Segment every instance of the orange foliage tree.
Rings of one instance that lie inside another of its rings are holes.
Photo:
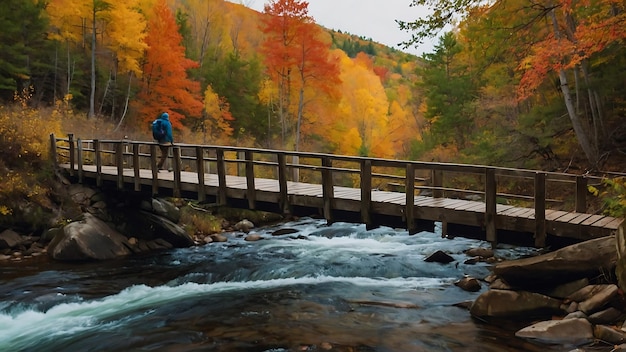
[[[187,70],[198,67],[196,62],[185,57],[185,48],[181,45],[182,37],[179,32],[174,16],[164,0],[159,0],[153,10],[153,15],[149,18],[146,42],[149,47],[146,52],[145,61],[143,68],[143,77],[140,84],[140,91],[134,103],[144,122],[148,122],[157,117],[160,112],[168,110],[173,127],[179,129],[183,127],[182,121],[187,117],[199,118],[202,114],[203,106],[200,94],[200,83],[188,79]]]
[[[261,46],[260,50],[263,55],[271,80],[278,87],[277,108],[277,113],[281,122],[282,142],[284,147],[287,137],[293,136],[295,150],[300,150],[300,136],[306,105],[320,95],[307,93],[312,92],[311,88],[332,95],[336,86],[340,83],[338,63],[331,56],[329,51],[330,43],[323,41],[323,33],[321,29],[308,14],[308,2],[293,0],[274,0],[265,5],[262,30],[266,37]],[[297,102],[296,108],[292,109],[291,102],[294,95]],[[295,122],[291,116],[295,109]]]

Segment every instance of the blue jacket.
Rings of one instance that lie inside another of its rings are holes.
[[[163,126],[164,126],[166,133],[166,135],[164,139],[157,142],[160,144],[168,143],[173,143],[173,139],[172,126],[169,120],[169,114],[167,113],[162,113],[160,117],[159,118],[161,121]]]

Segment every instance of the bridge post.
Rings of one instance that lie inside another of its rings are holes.
[[[50,160],[54,169],[54,170],[58,170],[58,163],[57,150],[56,139],[53,133],[51,133],[50,136]]]
[[[405,190],[406,194],[405,213],[407,228],[409,234],[411,235],[417,232],[415,224],[414,214],[415,204],[415,169],[413,164],[406,164],[406,171]]]
[[[96,183],[97,187],[101,187],[102,185],[102,161],[101,148],[101,144],[100,142],[97,138],[94,142],[95,164],[96,162]]]
[[[443,185],[443,174],[442,170],[434,169],[431,172],[432,191],[433,198],[439,198],[443,197],[443,191],[442,187]]]
[[[122,189],[124,188],[123,173],[123,162],[124,160],[123,145],[121,141],[119,141],[115,143],[115,157],[117,169],[117,188],[121,190]]]
[[[140,145],[136,143],[133,143],[132,146],[133,156],[132,156],[134,175],[134,190],[136,191],[140,191],[141,189],[140,176],[139,153],[139,149]]]
[[[224,150],[219,147],[216,151],[217,166],[218,180],[218,190],[217,199],[219,205],[226,205],[227,201],[227,197],[226,172],[225,159]]]
[[[323,156],[321,160],[322,168],[321,174],[322,178],[322,183],[323,199],[324,203],[323,210],[324,216],[328,224],[332,224],[334,220],[332,212],[333,211],[334,195],[334,186],[332,170],[332,160],[327,156]]]
[[[174,182],[173,195],[176,199],[181,197],[181,169],[182,165],[181,160],[181,150],[180,146],[173,146],[172,150],[173,154],[173,164]]]
[[[485,222],[486,240],[491,243],[494,248],[497,244],[496,212],[496,197],[497,189],[496,184],[495,169],[491,168],[486,168],[485,171]]]
[[[245,160],[245,171],[247,188],[246,192],[247,192],[248,205],[249,209],[253,210],[256,209],[256,197],[255,180],[254,167],[253,152],[247,149],[244,154]]]
[[[588,178],[582,175],[578,175],[576,178],[576,188],[575,207],[575,211],[579,213],[587,213],[587,204],[586,199],[588,192],[587,186],[588,186]]]
[[[538,172],[535,175],[535,186],[534,184],[535,192],[534,196],[535,218],[535,247],[542,248],[546,246],[546,173]]]
[[[70,175],[72,176],[74,175],[75,163],[75,152],[74,135],[72,134],[68,134],[69,151],[70,171]]]
[[[287,178],[286,155],[283,153],[277,153],[278,163],[278,178],[279,182],[280,202],[279,206],[283,214],[290,214],[290,206],[288,200]]]
[[[372,228],[371,209],[372,176],[372,161],[368,159],[361,160],[361,170],[360,174],[361,182],[361,220],[366,226],[367,229]]]
[[[79,138],[77,141],[77,153],[78,173],[78,180],[79,184],[83,184],[83,153],[82,140]]]
[[[158,178],[157,155],[157,144],[154,143],[150,145],[150,164],[152,172],[152,194],[154,195],[158,194],[159,184]]]
[[[205,178],[204,159],[204,148],[201,146],[196,146],[195,150],[196,156],[196,163],[198,182],[198,186],[197,190],[198,194],[198,199],[201,203],[206,200]]]

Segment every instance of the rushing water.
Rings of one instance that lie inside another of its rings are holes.
[[[561,351],[563,347],[535,345],[513,337],[517,324],[487,324],[471,318],[468,311],[455,304],[474,300],[481,292],[467,293],[453,284],[465,274],[482,279],[490,272],[487,264],[463,264],[467,258],[463,250],[488,244],[463,238],[443,239],[438,234],[425,232],[410,236],[403,230],[384,228],[367,231],[363,225],[339,223],[327,227],[322,220],[304,218],[281,226],[298,230],[294,235],[271,236],[277,228],[255,229],[265,239],[247,243],[240,232],[231,234],[228,242],[162,252],[143,257],[95,263],[71,264],[54,263],[44,259],[18,264],[4,263],[0,268],[0,351],[391,351]],[[438,249],[450,254],[457,260],[449,264],[428,263],[423,260]],[[513,258],[533,251],[526,248],[497,249],[497,256]]]

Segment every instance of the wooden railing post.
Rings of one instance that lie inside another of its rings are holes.
[[[405,192],[406,193],[405,214],[408,233],[411,235],[417,233],[414,216],[415,202],[415,169],[413,164],[407,164],[406,167]]]
[[[485,224],[486,240],[491,243],[494,248],[497,244],[496,212],[496,194],[497,190],[495,174],[495,169],[491,168],[485,168]]]
[[[49,156],[54,170],[58,170],[58,163],[57,150],[56,139],[53,133],[51,133],[50,136],[50,154]]]
[[[287,176],[286,155],[283,153],[277,153],[278,168],[278,172],[279,190],[280,194],[279,199],[280,204],[279,205],[283,215],[290,214],[290,207],[288,199]]]
[[[534,197],[535,217],[535,246],[539,248],[545,247],[546,243],[546,174],[538,171],[535,175],[534,187],[535,187]]]
[[[140,168],[139,155],[139,151],[140,145],[137,143],[133,143],[132,146],[132,151],[133,153],[132,158],[134,174],[134,190],[136,191],[140,191],[141,189]]]
[[[227,201],[227,195],[226,174],[226,170],[224,150],[219,147],[216,151],[217,162],[218,184],[218,192],[217,196],[219,205],[226,205]]]
[[[361,162],[360,178],[361,204],[361,220],[366,226],[366,228],[372,228],[371,209],[371,203],[372,181],[372,161],[368,159],[363,159]]]
[[[123,142],[120,141],[115,143],[115,157],[117,169],[117,188],[119,189],[123,189],[124,187],[124,181],[123,176],[124,178],[123,172],[124,168],[123,161],[124,163]]]
[[[322,170],[322,181],[323,199],[324,203],[323,210],[324,216],[328,224],[332,224],[334,221],[333,214],[332,214],[334,206],[334,186],[332,170],[332,161],[329,157],[325,156],[321,158]]]
[[[102,185],[102,163],[101,146],[100,141],[96,139],[95,141],[94,139],[94,149],[96,168],[96,183],[97,187],[101,187]]]
[[[173,195],[176,199],[181,197],[181,170],[182,166],[181,157],[181,150],[180,146],[172,146],[173,158],[173,164],[174,182]]]
[[[198,200],[203,203],[206,199],[205,179],[204,164],[204,148],[201,146],[196,146],[195,150],[196,156],[196,163],[198,182],[197,193],[198,191]]]
[[[70,175],[72,176],[74,175],[75,165],[75,150],[74,135],[72,134],[68,134],[69,151],[70,167]]]
[[[77,154],[78,174],[78,180],[79,184],[83,184],[83,147],[82,140],[79,138],[77,141]]]
[[[256,209],[256,199],[255,178],[254,167],[253,152],[249,150],[246,150],[244,155],[245,159],[245,170],[247,189],[247,193],[248,205],[249,209]]]
[[[579,213],[587,213],[587,203],[586,198],[588,193],[589,193],[587,188],[588,184],[588,178],[582,175],[576,176],[576,186],[575,207],[575,211]]]
[[[431,181],[433,189],[432,190],[432,194],[433,198],[439,198],[443,197],[443,188],[442,190],[443,182],[443,174],[442,170],[434,169],[431,172]]]
[[[157,157],[157,144],[154,143],[150,145],[150,162],[152,173],[152,195],[156,195],[158,194],[159,184],[158,176]]]

